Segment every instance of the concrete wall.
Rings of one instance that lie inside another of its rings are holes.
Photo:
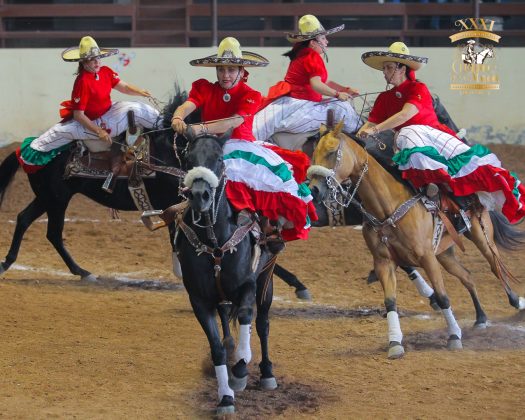
[[[467,128],[470,139],[478,142],[525,144],[525,122],[522,108],[525,95],[525,76],[522,71],[525,65],[525,48],[500,48],[496,50],[496,58],[492,60],[500,79],[500,89],[489,93],[467,94],[450,90],[450,86],[455,48],[451,48],[412,49],[412,54],[428,56],[430,60],[428,65],[418,73],[418,77],[427,84],[432,92],[438,94],[458,125]],[[20,140],[29,135],[38,135],[59,120],[58,109],[61,101],[69,99],[77,64],[63,62],[58,49],[1,49],[2,76],[0,80],[0,145]],[[198,58],[214,53],[214,48],[197,48],[143,49],[121,50],[133,57],[129,65],[118,70],[123,80],[148,89],[161,101],[168,101],[175,81],[188,90],[192,81],[201,77],[215,79],[214,68],[192,68],[188,63],[191,59]],[[365,66],[360,59],[362,52],[373,49],[353,48],[330,48],[328,68],[330,79],[359,89],[361,93],[381,91],[386,87],[381,73]],[[251,69],[250,85],[264,93],[274,83],[282,78],[287,67],[288,59],[280,55],[286,50],[282,48],[252,48],[257,52],[267,57],[271,63],[268,67]],[[117,56],[105,58],[103,63],[114,68],[121,66]],[[113,100],[123,99],[122,95],[115,91]],[[356,108],[360,107],[363,102],[356,100]]]

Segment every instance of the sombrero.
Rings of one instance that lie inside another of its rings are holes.
[[[236,38],[228,37],[223,39],[219,45],[217,54],[190,61],[190,65],[195,66],[209,67],[224,66],[255,67],[263,67],[268,65],[269,61],[261,55],[251,52],[245,51],[241,51],[240,43]]]
[[[314,15],[304,15],[299,19],[298,24],[299,32],[294,34],[295,33],[287,33],[287,40],[293,43],[301,42],[313,39],[319,35],[329,35],[333,33],[338,32],[344,29],[345,25],[344,24],[328,30],[324,29],[324,28],[319,21]]]
[[[407,66],[416,71],[423,67],[428,62],[428,58],[410,55],[408,47],[402,42],[395,42],[389,46],[389,51],[373,51],[362,54],[361,58],[364,63],[373,68],[382,71],[384,62],[397,62]]]
[[[91,36],[86,36],[81,39],[78,47],[72,47],[68,48],[62,52],[62,57],[64,61],[73,62],[83,60],[87,60],[95,58],[101,58],[106,57],[117,54],[120,51],[117,49],[100,49],[96,42]]]

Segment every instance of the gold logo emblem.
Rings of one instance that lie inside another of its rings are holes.
[[[457,20],[454,25],[458,28],[458,32],[450,36],[451,43],[456,43],[452,68],[450,89],[459,91],[464,94],[489,92],[499,89],[499,84],[500,80],[497,72],[496,55],[494,49],[494,44],[498,44],[501,37],[493,32],[495,23],[494,20],[483,18],[469,18]]]

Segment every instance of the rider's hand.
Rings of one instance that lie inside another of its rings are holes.
[[[109,144],[112,144],[112,141],[111,137],[107,131],[101,128],[100,127],[97,131],[97,134],[100,140],[105,142]]]
[[[178,134],[182,134],[186,131],[187,127],[187,125],[181,117],[173,117],[172,120],[172,129]]]
[[[367,139],[368,137],[372,137],[377,135],[378,133],[378,129],[374,126],[370,127],[369,127],[361,129],[358,134],[359,138],[363,139]]]
[[[148,90],[144,89],[140,91],[140,94],[144,97],[151,97],[151,93]]]
[[[354,97],[359,95],[359,91],[350,87],[347,87],[344,91],[350,95],[350,97]]]
[[[342,91],[338,91],[336,94],[336,98],[342,101],[348,101],[349,97],[350,99],[350,94],[347,92]]]

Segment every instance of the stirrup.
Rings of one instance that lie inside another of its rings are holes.
[[[112,172],[107,176],[102,186],[102,189],[108,193],[110,194],[114,192],[113,191],[116,181],[116,178]]]

